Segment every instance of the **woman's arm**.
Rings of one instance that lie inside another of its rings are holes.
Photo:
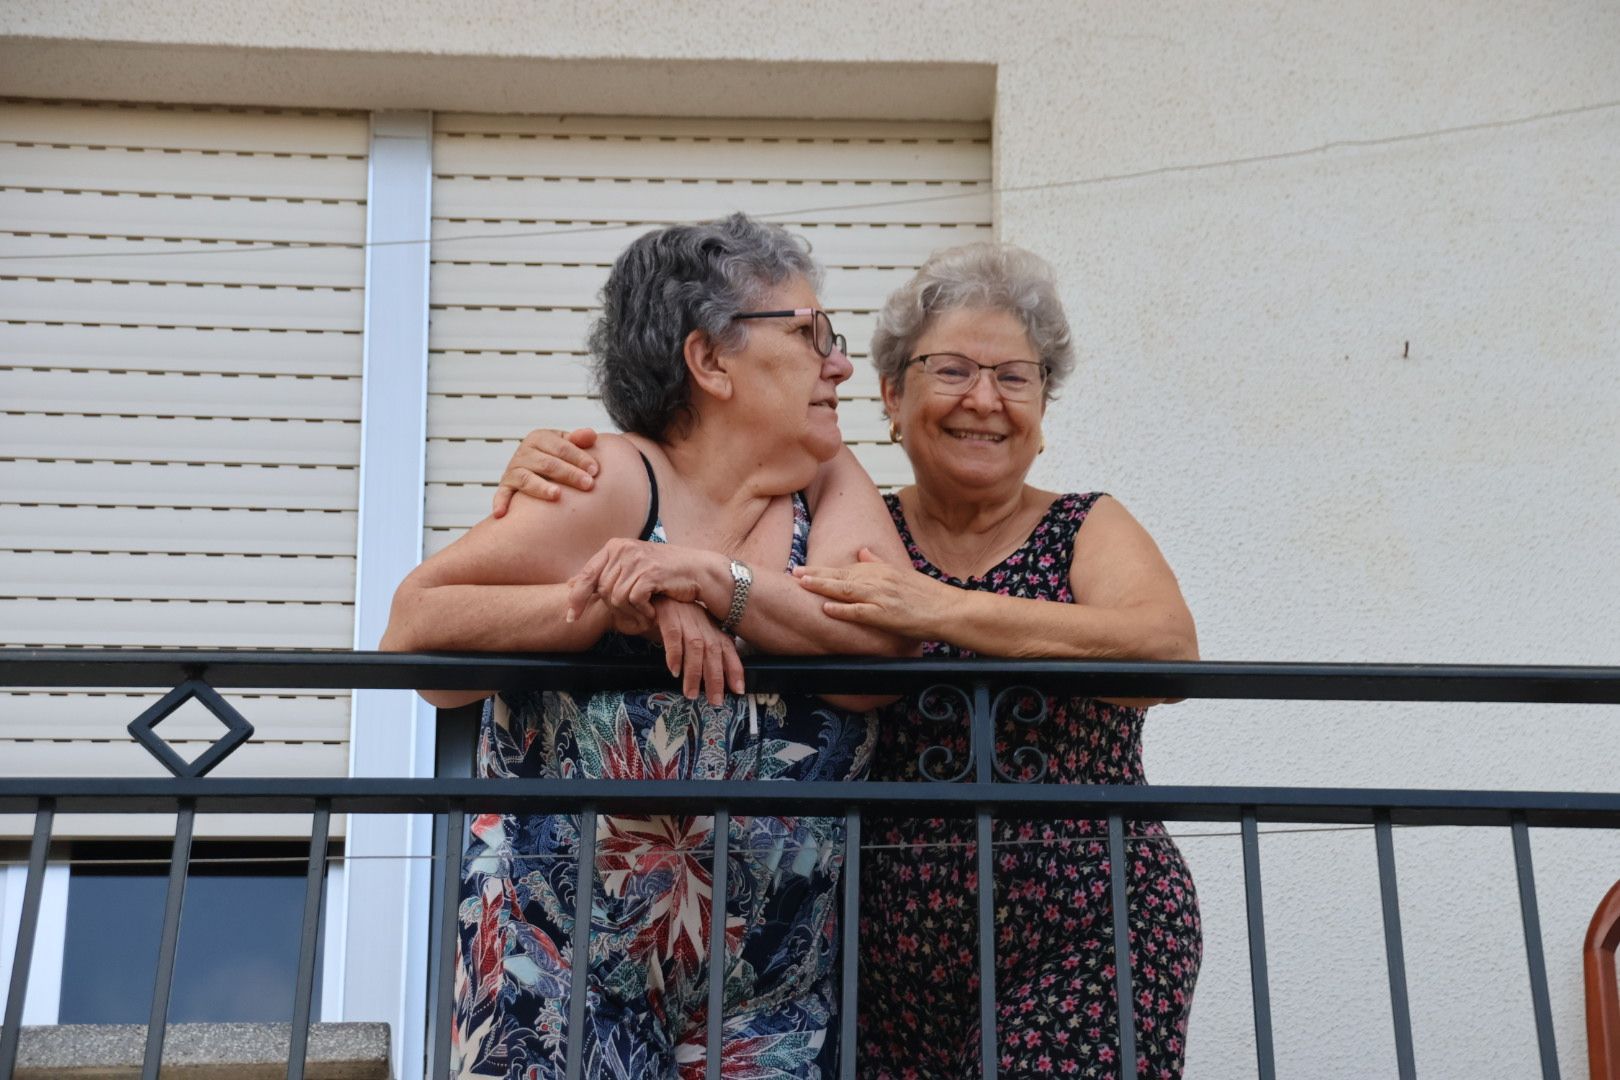
[[[568,587],[562,583],[610,537],[636,531],[646,514],[645,480],[639,488],[631,482],[639,470],[618,468],[619,484],[605,484],[594,498],[578,495],[548,502],[524,498],[515,500],[506,517],[487,519],[410,573],[396,592],[381,648],[390,651],[579,651],[592,646],[609,627],[612,614],[604,610],[574,622],[564,621]],[[423,694],[431,702],[443,708],[480,699],[488,693],[446,691]],[[597,451],[609,457],[627,453],[634,459],[634,449],[611,440]]]
[[[958,589],[911,569],[900,570],[863,558],[858,566],[846,568],[808,567],[798,575],[801,585],[825,598],[828,614],[906,635],[946,641],[984,655],[1023,658],[1197,660],[1196,628],[1173,573],[1147,531],[1115,499],[1102,498],[1092,507],[1076,538],[1070,576],[1073,605]],[[1163,699],[1107,699],[1140,707]]]
[[[570,612],[588,616],[602,606],[626,614],[650,615],[651,600],[660,595],[700,603],[719,618],[730,608],[735,583],[726,554],[677,545],[615,540],[603,546],[570,580]],[[917,643],[879,628],[834,618],[788,576],[764,567],[754,567],[747,603],[736,632],[760,651],[776,654],[815,655],[844,654],[915,656]],[[809,559],[836,565],[854,561],[855,553],[864,547],[901,566],[906,556],[875,487],[847,447],[833,460],[823,465],[806,495],[813,522],[809,544]],[[614,471],[604,461],[601,476]]]

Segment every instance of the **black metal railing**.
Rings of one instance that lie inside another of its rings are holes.
[[[947,686],[967,702],[972,737],[968,760],[940,782],[776,782],[746,781],[476,780],[461,776],[430,779],[226,779],[201,776],[227,753],[212,749],[193,763],[174,757],[169,779],[0,779],[0,812],[34,815],[27,879],[0,1043],[0,1080],[13,1075],[53,823],[59,813],[174,813],[177,821],[142,1076],[158,1076],[195,817],[199,813],[312,813],[313,817],[288,1077],[303,1077],[331,814],[434,814],[438,861],[430,958],[429,1076],[444,1076],[450,1054],[449,1017],[462,841],[470,812],[581,814],[573,956],[588,955],[595,814],[714,814],[714,903],[724,902],[729,815],[798,813],[845,817],[847,832],[842,933],[841,1077],[857,1077],[855,1026],[860,828],[863,814],[975,815],[978,882],[992,882],[991,819],[1093,818],[1107,821],[1119,1016],[1118,1061],[1129,1070],[1137,1060],[1125,893],[1125,822],[1129,819],[1239,823],[1245,879],[1258,1075],[1275,1077],[1258,826],[1262,822],[1369,825],[1375,833],[1398,1076],[1415,1076],[1393,840],[1394,825],[1505,827],[1511,831],[1542,1075],[1559,1076],[1529,837],[1529,827],[1620,829],[1620,793],[1225,786],[1071,785],[1019,782],[1040,773],[1039,762],[995,760],[996,711],[1012,689],[1067,696],[1620,704],[1620,668],[1402,665],[755,659],[747,667],[750,692],[914,695]],[[195,697],[227,723],[227,739],[243,739],[243,724],[215,690],[237,688],[601,689],[664,685],[669,678],[659,667],[590,657],[462,656],[290,651],[242,652],[0,649],[0,687],[173,687],[173,691],[130,725],[137,738],[150,738],[157,714]],[[978,888],[981,1063],[985,1078],[997,1075],[992,888]],[[707,1075],[720,1077],[721,979],[710,979]],[[572,965],[569,1031],[583,1031],[587,964]],[[581,1076],[581,1038],[568,1047],[567,1076]],[[711,972],[723,967],[724,933],[711,935]]]

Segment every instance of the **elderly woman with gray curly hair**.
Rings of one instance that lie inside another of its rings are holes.
[[[888,518],[906,548],[909,568],[872,548],[852,566],[809,565],[795,570],[801,587],[822,597],[826,614],[851,624],[925,641],[925,656],[1196,659],[1196,630],[1173,573],[1148,533],[1119,502],[1100,492],[1059,494],[1032,487],[1025,478],[1044,445],[1041,429],[1048,403],[1075,363],[1071,336],[1050,268],[1034,254],[1008,245],[983,243],[937,252],[885,303],[871,347],[892,432],[913,465],[915,483],[885,497]],[[1131,1075],[1119,1060],[1106,825],[1098,821],[994,823],[998,1057],[1001,1077]],[[959,1079],[978,1075],[974,831],[966,819],[874,821],[861,879],[860,1073],[862,1077]],[[1139,1076],[1170,1079],[1182,1075],[1188,1017],[1202,950],[1199,908],[1188,867],[1160,822],[1128,822],[1127,894]],[[1141,739],[1147,701],[1047,697],[1041,724],[1000,723],[996,751],[1004,763],[1044,759],[1046,783],[1144,783]],[[884,712],[872,777],[921,780],[925,750],[944,745],[962,762],[969,754],[966,703],[912,698]],[[509,466],[496,506],[519,487],[544,497],[587,482],[593,431],[532,433]]]
[[[549,501],[521,498],[419,566],[397,590],[384,648],[663,654],[685,691],[501,693],[485,706],[477,764],[482,777],[857,779],[866,773],[875,737],[874,718],[816,698],[744,695],[735,637],[764,652],[912,654],[906,636],[836,617],[786,572],[808,562],[848,565],[868,546],[899,567],[905,556],[864,473],[840,440],[836,390],[853,369],[816,295],[819,273],[801,240],[738,215],[724,221],[662,229],[635,240],[613,265],[590,344],[606,408],[624,432],[597,445],[602,475],[594,493]],[[597,816],[586,1029],[569,1030],[570,949],[578,817],[483,814],[473,820],[460,906],[452,1069],[458,1076],[561,1077],[569,1040],[581,1039],[585,1074],[598,1080],[672,1080],[705,1060],[713,818]],[[843,845],[842,819],[756,816],[730,819],[730,887],[722,902],[725,947],[723,1055],[728,1073],[817,1078],[835,1008],[833,953],[814,944],[833,937]],[[490,695],[434,692],[423,696],[445,708]]]

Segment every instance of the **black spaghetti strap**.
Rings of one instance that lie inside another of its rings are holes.
[[[649,507],[647,517],[639,538],[644,541],[650,540],[658,523],[659,517],[659,498],[656,477],[650,461],[645,454],[638,450],[648,477],[650,490]]]

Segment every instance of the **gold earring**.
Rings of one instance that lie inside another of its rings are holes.
[[[889,427],[889,436],[892,443],[898,444],[902,444],[902,435],[895,423],[891,421]]]

